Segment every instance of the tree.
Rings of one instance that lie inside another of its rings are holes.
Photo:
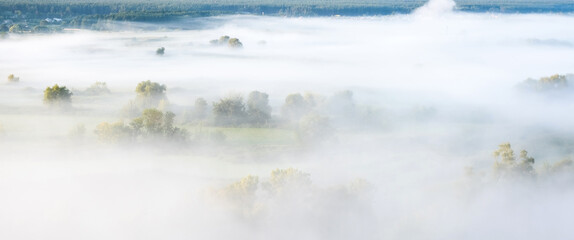
[[[210,44],[215,45],[227,45],[228,47],[235,48],[239,48],[243,47],[243,45],[239,40],[238,38],[232,38],[226,35],[223,35],[225,36],[221,36],[219,39],[215,39],[210,41]]]
[[[206,100],[202,98],[197,98],[194,105],[194,114],[197,119],[202,119],[206,118],[208,105]]]
[[[93,84],[84,91],[83,94],[93,96],[105,94],[110,94],[111,92],[108,88],[106,83],[104,82],[99,82],[99,81]]]
[[[160,111],[156,109],[147,109],[143,111],[143,112],[141,117],[132,120],[131,126],[139,132],[143,130],[144,133],[148,135],[159,135],[163,132],[164,114]]]
[[[219,39],[215,39],[210,41],[211,44],[216,45],[223,45],[228,44],[230,37],[226,35],[219,37]]]
[[[174,126],[175,113],[169,112],[164,113],[156,109],[147,109],[143,111],[142,116],[137,118],[133,119],[130,125],[136,135],[141,136],[145,138],[155,138],[159,137],[163,138],[167,140],[176,140],[180,141],[185,140],[187,136],[187,132],[183,129]]]
[[[305,116],[300,120],[298,130],[297,128],[297,133],[300,140],[305,143],[318,143],[328,139],[333,135],[334,130],[331,126],[328,118],[324,116],[317,114],[312,113]]]
[[[174,126],[175,113],[167,112],[164,113],[156,109],[145,109],[140,117],[135,118],[127,125],[122,122],[118,122],[112,124],[105,122],[98,125],[95,132],[97,134],[99,139],[105,142],[122,142],[145,141],[153,141],[157,140],[179,142],[186,142],[188,134],[186,130]]]
[[[165,48],[163,47],[161,47],[156,50],[156,55],[161,55],[159,56],[164,55],[165,51]]]
[[[220,100],[219,102],[213,104],[214,124],[220,126],[238,126],[244,123],[246,119],[247,114],[245,109],[245,105],[241,96],[237,95],[238,96],[229,96]]]
[[[44,91],[44,102],[45,104],[56,105],[66,105],[71,103],[71,96],[74,94],[68,90],[65,86],[60,87],[60,86],[56,84],[52,87],[47,87]]]
[[[356,106],[353,99],[353,92],[347,90],[345,91],[337,92],[331,97],[329,99],[326,105],[326,109],[328,113],[333,119],[335,121],[339,122],[350,123],[357,118],[357,111]]]
[[[281,110],[282,112],[282,116],[287,119],[292,120],[298,120],[304,115],[308,112],[309,109],[307,104],[303,97],[300,93],[294,93],[296,94],[291,94],[287,96]]]
[[[338,112],[351,113],[354,111],[355,105],[353,99],[353,92],[348,90],[338,92],[333,95],[329,100],[328,104],[331,112]]]
[[[229,36],[225,35],[226,36],[221,36],[218,41],[220,45],[221,44],[227,44],[229,42],[230,38]]]
[[[104,122],[97,125],[95,131],[94,131],[100,141],[110,143],[130,142],[135,138],[134,133],[132,129],[128,126],[127,126],[122,122],[118,122],[112,123]]]
[[[258,188],[259,180],[257,176],[248,175],[239,181],[232,184],[228,186],[222,191],[220,191],[220,195],[223,195],[227,200],[239,205],[238,207],[253,207],[255,199],[255,194]]]
[[[136,87],[135,91],[137,95],[136,100],[137,105],[141,108],[152,108],[157,107],[161,100],[166,99],[166,86],[158,83],[147,80],[148,81],[143,81],[139,83]]]
[[[14,74],[10,74],[7,78],[7,81],[12,83],[19,82],[19,77],[14,76]]]
[[[499,149],[492,154],[495,156],[496,160],[493,167],[495,177],[498,179],[503,179],[523,176],[531,177],[535,177],[535,172],[533,166],[535,159],[528,156],[527,150],[522,150],[519,157],[521,161],[519,162],[516,161],[516,157],[510,143],[504,143],[499,145]]]
[[[276,169],[272,171],[269,181],[264,183],[262,187],[273,195],[284,194],[294,191],[310,187],[311,183],[310,174],[301,171],[297,169],[291,168],[286,169]]]
[[[238,216],[250,218],[251,217],[258,212],[257,196],[256,193],[258,189],[259,183],[259,178],[256,176],[248,175],[240,180],[225,187],[217,190],[213,192],[216,200],[223,200],[223,203],[238,215]]]
[[[193,109],[192,108],[191,113],[187,118],[187,120],[194,121],[200,121],[205,119],[207,115],[208,108],[208,104],[206,100],[202,98],[197,98],[195,101]]]
[[[529,78],[520,84],[519,87],[526,89],[538,91],[544,91],[551,90],[564,89],[568,87],[567,76],[563,75],[556,74],[548,77],[543,77],[537,80]]]
[[[228,46],[232,48],[242,48],[243,46],[243,44],[238,40],[240,39],[234,38],[230,38],[228,42]]]
[[[564,88],[568,86],[567,80],[565,75],[562,75],[557,74],[547,77],[541,77],[539,81],[543,88],[552,89]]]
[[[253,91],[248,95],[247,106],[247,115],[249,119],[250,124],[254,126],[261,126],[269,122],[271,118],[271,108],[269,105],[269,98],[268,94],[257,91]]]

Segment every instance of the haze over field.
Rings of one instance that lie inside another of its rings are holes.
[[[570,87],[547,91],[524,90],[523,80],[561,74],[570,82],[574,71],[574,19],[571,15],[466,13],[453,11],[454,1],[436,0],[405,16],[292,18],[239,15],[202,18],[183,18],[159,24],[128,22],[101,22],[108,31],[70,30],[56,34],[11,34],[0,40],[0,76],[16,75],[20,80],[0,86],[0,239],[542,239],[568,239],[574,237],[569,227],[574,211],[573,170],[566,160],[562,171],[556,163],[574,154],[573,92]],[[176,126],[187,129],[195,140],[181,144],[152,142],[120,144],[102,142],[95,131],[101,122],[132,121],[125,109],[136,98],[135,87],[145,79],[167,85],[165,109],[176,113]],[[204,98],[210,107],[228,95],[246,97],[255,90],[268,94],[272,121],[260,129],[241,127],[219,128],[185,120],[197,98]],[[306,94],[316,101],[318,112],[329,120],[328,137],[308,140],[286,121],[285,98],[292,93]],[[509,141],[517,154],[524,148],[535,159],[533,177],[500,178],[497,174],[493,152]],[[56,109],[43,103],[43,90],[55,84],[66,86],[74,93],[69,109]],[[244,47],[237,49],[209,44],[224,35],[239,39]],[[96,82],[105,82],[111,94],[90,96],[83,91]],[[340,104],[346,90],[352,91],[352,108],[339,108]],[[203,141],[197,136],[213,130],[225,136]],[[155,54],[159,47],[165,47],[164,55]]]

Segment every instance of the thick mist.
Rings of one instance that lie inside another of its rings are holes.
[[[0,90],[0,239],[534,239],[569,239],[573,234],[568,230],[574,212],[573,169],[556,164],[574,153],[572,110],[574,106],[571,87],[554,91],[528,91],[519,87],[524,80],[574,72],[573,16],[554,14],[472,14],[453,11],[453,1],[434,1],[411,14],[371,17],[280,18],[243,15],[185,19],[158,24],[105,22],[105,31],[70,29],[58,34],[12,34],[0,41],[0,77],[17,75],[19,82],[3,81]],[[137,101],[135,86],[147,79],[167,86],[164,109],[176,113],[175,124],[196,138],[186,143],[152,142],[129,144],[101,142],[96,130],[101,122],[129,122],[134,118],[125,113],[129,101]],[[204,98],[210,107],[226,96],[246,96],[256,90],[268,94],[274,125],[270,132],[256,131],[247,137],[240,131],[252,131],[244,126],[234,129],[221,128],[224,137],[201,141],[197,137],[213,128],[185,120],[197,98]],[[324,139],[303,140],[287,123],[284,105],[289,94],[312,96],[317,105],[315,112],[329,120]],[[534,160],[535,177],[498,178],[493,152],[509,141],[517,157],[523,148]],[[73,94],[69,108],[55,108],[43,103],[43,90],[55,84],[68,87]],[[225,35],[241,40],[243,48],[232,48],[209,43]],[[96,82],[105,82],[111,93],[91,96],[86,89]],[[344,91],[352,92],[350,103],[340,99]],[[165,47],[164,55],[155,54],[159,47]]]

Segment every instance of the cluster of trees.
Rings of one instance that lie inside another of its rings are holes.
[[[110,94],[111,92],[107,86],[107,83],[105,82],[98,82],[100,81],[96,82],[89,87],[80,93],[83,95],[92,96],[97,96],[101,95]]]
[[[44,103],[53,106],[69,106],[71,103],[71,98],[73,94],[71,91],[64,86],[60,86],[56,83],[55,85],[51,87],[47,87],[44,91]]]
[[[187,130],[174,126],[175,113],[169,112],[165,112],[155,109],[145,109],[140,117],[135,118],[128,124],[121,122],[110,123],[106,122],[100,123],[96,128],[95,132],[101,142],[123,143],[168,141],[169,142],[183,142],[187,141],[188,135]]]
[[[184,118],[186,122],[197,123],[205,123],[223,127],[278,127],[295,129],[301,141],[314,142],[319,142],[330,139],[333,135],[335,126],[376,126],[382,123],[381,114],[372,108],[359,106],[355,104],[352,91],[341,91],[327,98],[320,95],[309,93],[302,94],[298,93],[289,94],[285,99],[279,114],[274,116],[269,101],[269,95],[263,92],[253,91],[248,94],[246,101],[241,95],[235,94],[220,99],[212,104],[210,112],[208,103],[202,98],[197,99],[193,108],[187,111]]]
[[[272,109],[269,103],[269,94],[258,91],[252,91],[247,96],[246,100],[239,94],[230,95],[210,104],[203,98],[197,98],[193,107],[184,112],[183,121],[187,123],[225,127],[244,127],[269,128],[276,127],[289,128],[295,130],[300,140],[307,143],[317,143],[332,138],[334,131],[333,124],[345,123],[355,121],[364,115],[355,105],[352,91],[340,91],[329,98],[310,93],[303,94],[295,93],[287,96],[281,108],[281,116],[272,117]],[[135,89],[136,96],[122,109],[123,116],[133,120],[130,124],[116,123],[106,123],[99,126],[100,139],[116,139],[108,141],[120,141],[117,139],[129,139],[140,138],[145,135],[159,135],[149,128],[141,128],[138,121],[151,117],[153,112],[159,118],[165,118],[169,130],[163,133],[164,137],[175,137],[170,131],[175,115],[168,110],[174,108],[170,106],[166,94],[167,89],[166,85],[148,80],[138,83]],[[70,106],[73,93],[64,86],[55,85],[44,90],[44,102],[49,105]],[[96,82],[84,91],[76,91],[82,96],[96,96],[111,93],[105,82]],[[162,111],[166,115],[161,115]],[[364,122],[358,123],[364,125]]]
[[[257,91],[252,91],[249,95],[246,103],[245,104],[241,95],[231,95],[225,98],[220,99],[218,102],[213,103],[214,124],[218,126],[240,126],[245,125],[257,127],[269,126],[271,117],[271,108],[269,105],[269,98],[268,94]]]
[[[533,157],[529,156],[527,150],[521,150],[517,157],[510,143],[504,143],[499,145],[497,150],[493,153],[495,160],[492,170],[492,175],[496,181],[502,180],[506,181],[511,180],[529,179],[533,180],[537,178],[544,178],[556,176],[566,172],[569,175],[574,172],[574,161],[569,158],[565,158],[552,164],[545,163],[540,168],[534,168],[535,160]]]
[[[327,189],[322,189],[312,184],[310,174],[294,168],[289,168],[285,169],[278,169],[272,170],[268,178],[263,181],[257,176],[249,175],[232,184],[220,189],[216,189],[213,193],[218,200],[222,200],[240,215],[244,217],[255,217],[265,205],[266,201],[279,201],[283,204],[295,203],[299,205],[312,205],[316,203],[322,204],[325,201],[340,201],[339,207],[344,207],[350,204],[358,203],[355,201],[364,198],[371,192],[372,186],[363,179],[358,179],[345,185]],[[308,201],[311,199],[325,197],[322,201]]]
[[[43,100],[45,104],[52,106],[70,106],[72,102],[72,96],[75,94],[65,86],[61,86],[56,84],[51,87],[47,87],[44,91],[44,95]],[[88,87],[85,91],[75,90],[74,91],[79,93],[79,95],[90,96],[97,96],[101,95],[110,94],[111,92],[108,88],[106,82],[97,82]],[[20,79],[11,74],[8,78],[8,81],[16,82]]]
[[[537,80],[530,78],[519,84],[519,87],[523,89],[538,91],[542,91],[555,90],[564,89],[568,88],[568,76],[564,75],[557,74],[550,76],[541,78]]]
[[[279,2],[268,0],[240,2],[228,0],[214,2],[209,0],[189,1],[148,1],[144,2],[131,0],[126,1],[112,0],[85,0],[81,1],[61,0],[34,1],[0,0],[0,32],[7,32],[11,29],[15,32],[48,32],[57,31],[65,27],[92,29],[98,29],[101,21],[138,21],[155,22],[169,20],[175,17],[185,16],[202,17],[227,14],[248,13],[258,15],[300,16],[334,16],[339,15],[348,16],[383,15],[401,13],[409,13],[424,4],[426,0],[402,1],[348,1],[338,0],[326,2],[322,0],[302,1],[287,1]],[[574,5],[561,0],[535,1],[502,1],[494,3],[491,1],[459,0],[456,7],[459,11],[482,12],[557,12],[561,13],[574,12]]]
[[[231,48],[242,48],[243,46],[243,45],[239,40],[238,38],[232,38],[226,35],[224,36],[222,36],[218,39],[211,40],[210,43],[213,45],[226,45]]]
[[[138,84],[135,89],[136,96],[135,100],[130,101],[124,108],[122,112],[126,117],[134,117],[140,115],[144,109],[152,108],[156,108],[162,110],[166,110],[168,103],[169,105],[166,95],[167,86],[162,84],[148,80],[147,81],[143,81]]]

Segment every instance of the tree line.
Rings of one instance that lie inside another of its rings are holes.
[[[12,32],[48,32],[58,30],[58,26],[91,29],[98,29],[98,23],[102,21],[133,21],[156,22],[168,20],[183,16],[200,17],[239,13],[244,14],[286,16],[362,16],[400,14],[407,14],[427,2],[423,0],[407,1],[364,1],[360,2],[315,0],[311,1],[288,1],[280,2],[268,0],[254,1],[210,1],[155,1],[149,2],[109,0],[92,0],[80,1],[62,0],[34,1],[0,0],[0,32],[8,32],[13,26]],[[457,5],[458,11],[481,12],[503,12],[513,13],[552,12],[563,13],[574,12],[574,4],[570,2],[557,0],[541,1],[502,1],[495,3],[491,1],[471,0],[458,0]],[[45,19],[57,19],[54,23]]]
[[[205,98],[199,97],[190,105],[178,108],[179,120],[181,124],[234,128],[286,128],[296,130],[299,137],[305,141],[320,141],[331,137],[336,126],[355,124],[355,126],[368,124],[363,118],[373,119],[374,115],[369,111],[364,111],[355,102],[351,91],[343,91],[336,93],[329,97],[311,93],[295,93],[287,95],[281,107],[274,113],[269,101],[269,94],[254,89],[245,96],[238,94],[230,94],[210,103]],[[167,86],[159,83],[148,80],[138,83],[134,90],[135,98],[127,102],[120,111],[123,119],[131,119],[127,123],[120,121],[113,123],[103,123],[98,126],[96,132],[101,140],[110,142],[137,141],[151,138],[160,139],[173,139],[177,141],[185,140],[187,133],[183,128],[175,127],[176,116],[167,96]],[[65,86],[55,85],[48,87],[44,90],[44,103],[49,106],[67,111],[72,111],[73,96],[93,96],[109,94],[110,92],[105,82],[97,82],[84,90],[74,90],[75,94]]]

